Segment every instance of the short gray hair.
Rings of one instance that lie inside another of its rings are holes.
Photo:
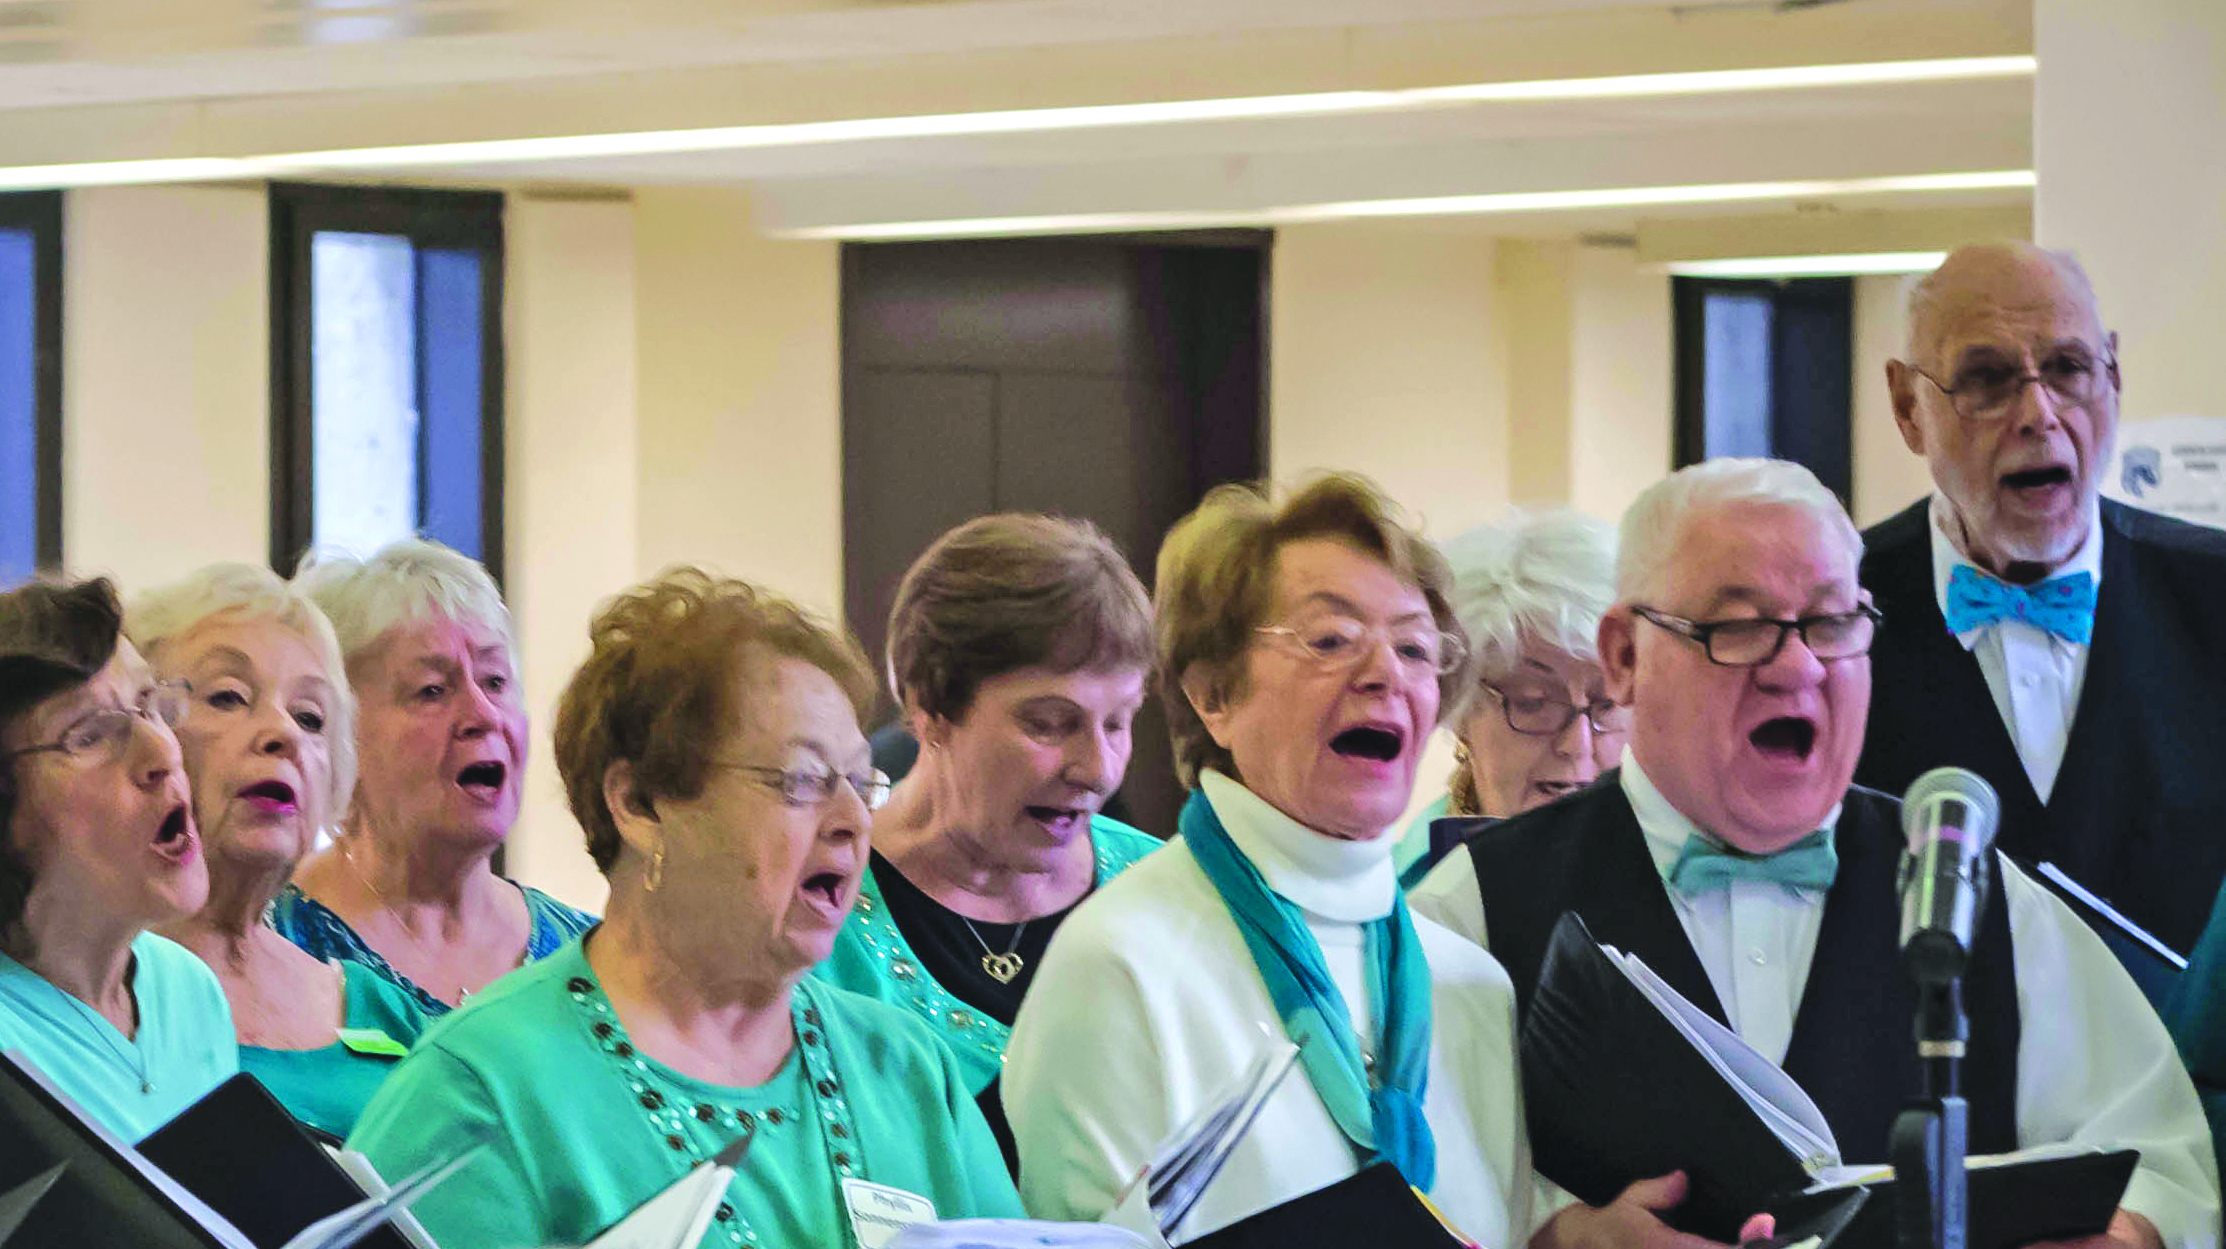
[[[285,581],[263,566],[241,563],[213,563],[177,581],[137,595],[125,610],[124,633],[154,663],[161,644],[182,638],[206,622],[223,615],[239,620],[270,618],[303,639],[316,657],[333,692],[324,730],[331,764],[330,793],[326,796],[325,823],[338,824],[345,814],[353,791],[356,771],[355,700],[335,632],[323,611],[298,585]]]
[[[353,669],[395,627],[441,618],[499,633],[515,666],[516,643],[510,613],[489,573],[480,563],[438,542],[413,537],[390,543],[365,560],[347,556],[313,556],[295,579],[330,619],[346,661]]]
[[[1610,525],[1570,509],[1528,514],[1517,510],[1504,523],[1471,529],[1441,545],[1454,577],[1453,605],[1477,658],[1479,674],[1489,679],[1507,674],[1518,664],[1525,642],[1542,643],[1583,659],[1596,658],[1598,622],[1614,601],[1616,538]]]
[[[1786,506],[1806,511],[1843,539],[1852,558],[1860,559],[1863,540],[1840,502],[1805,466],[1777,459],[1728,457],[1708,460],[1679,470],[1644,490],[1625,512],[1620,525],[1616,577],[1616,600],[1629,603],[1649,594],[1652,580],[1672,558],[1688,517],[1699,511],[1741,504]]]

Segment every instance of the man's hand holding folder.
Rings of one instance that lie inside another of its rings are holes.
[[[1533,1236],[1529,1249],[1719,1249],[1720,1242],[1671,1228],[1661,1216],[1681,1204],[1687,1193],[1687,1179],[1681,1171],[1665,1175],[1632,1183],[1606,1206],[1592,1207],[1578,1201],[1559,1213]],[[1748,1217],[1738,1236],[1740,1243],[1766,1239],[1775,1233],[1775,1219],[1768,1213],[1757,1213]]]

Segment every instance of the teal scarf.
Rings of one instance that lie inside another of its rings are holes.
[[[1379,1082],[1371,1087],[1348,1009],[1298,906],[1270,889],[1253,864],[1237,849],[1202,791],[1192,792],[1178,820],[1184,841],[1229,910],[1262,977],[1288,1037],[1299,1046],[1299,1060],[1314,1089],[1364,1162],[1379,1156],[1395,1164],[1408,1183],[1427,1192],[1435,1181],[1435,1147],[1423,1110],[1432,1025],[1428,966],[1402,897],[1395,892],[1391,913],[1364,925],[1367,991],[1380,1026]]]

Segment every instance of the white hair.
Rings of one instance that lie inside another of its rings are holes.
[[[332,693],[322,735],[328,744],[331,772],[323,817],[329,826],[341,822],[353,793],[356,769],[355,700],[336,633],[322,610],[297,584],[290,584],[265,567],[242,563],[215,563],[202,568],[173,583],[137,594],[128,606],[123,624],[125,635],[152,660],[160,645],[186,636],[205,623],[222,616],[237,620],[270,619],[304,639],[317,659]]]
[[[328,616],[350,667],[360,663],[395,627],[433,620],[447,620],[499,633],[514,663],[516,646],[510,614],[491,576],[479,562],[437,542],[415,537],[390,543],[365,560],[346,556],[313,556],[295,579]]]
[[[1804,510],[1843,540],[1852,559],[1860,560],[1863,540],[1839,500],[1804,466],[1785,460],[1728,457],[1704,461],[1676,471],[1644,490],[1625,512],[1620,525],[1616,578],[1616,599],[1627,603],[1647,596],[1654,580],[1671,560],[1689,517],[1698,512],[1736,505],[1776,505]]]
[[[1965,280],[1965,271],[2045,263],[2083,303],[2100,331],[2103,323],[2092,282],[2073,251],[2045,248],[2021,240],[1963,245],[1949,254],[1937,268],[1908,282],[1906,304],[1907,359],[1912,362],[1925,361],[1938,346],[1937,321],[1951,294],[1959,294],[1955,283]]]
[[[1518,664],[1526,641],[1549,646],[1582,659],[1595,659],[1597,624],[1614,601],[1615,533],[1605,522],[1568,509],[1529,514],[1517,510],[1504,523],[1474,528],[1446,542],[1441,549],[1454,575],[1452,605],[1478,659],[1481,677],[1502,677]]]

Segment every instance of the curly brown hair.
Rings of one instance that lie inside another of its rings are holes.
[[[869,714],[876,691],[871,668],[857,642],[847,633],[775,593],[694,567],[675,567],[603,604],[590,624],[591,653],[574,674],[560,698],[553,736],[557,765],[571,809],[586,833],[587,850],[606,875],[617,861],[622,839],[605,797],[604,780],[612,763],[625,759],[632,769],[636,797],[648,804],[663,796],[687,800],[701,795],[715,754],[740,716],[738,678],[753,653],[799,658],[833,677],[861,719]]]

